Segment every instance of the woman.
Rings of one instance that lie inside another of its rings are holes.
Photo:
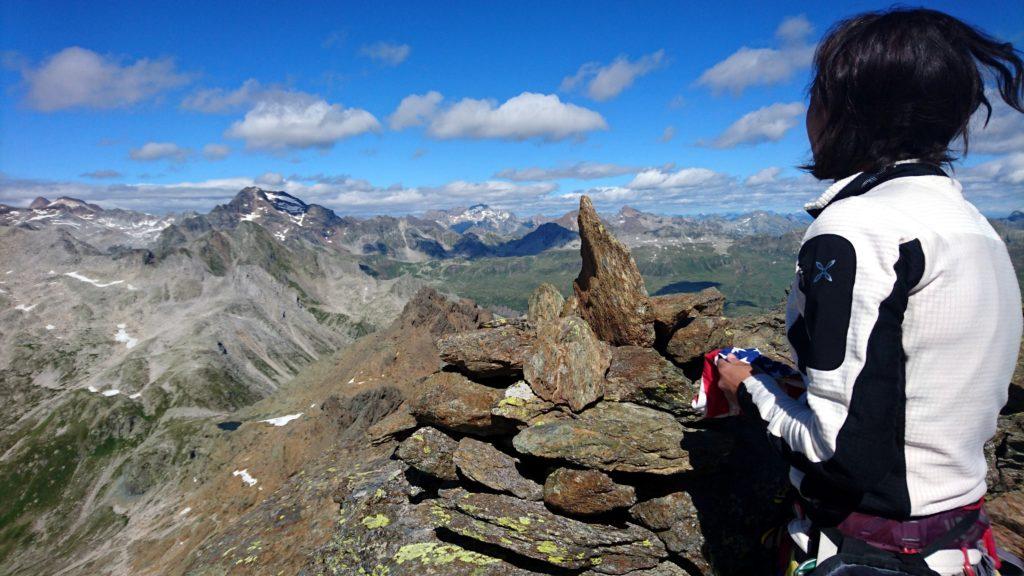
[[[925,9],[901,9],[860,15],[839,23],[818,46],[806,124],[814,159],[807,169],[818,178],[836,182],[806,208],[816,218],[805,234],[788,303],[788,337],[808,392],[792,400],[772,379],[735,360],[720,363],[720,388],[750,415],[763,421],[771,438],[792,466],[790,476],[812,528],[803,539],[798,521],[791,525],[818,574],[887,573],[858,571],[849,565],[885,566],[903,573],[937,574],[984,573],[997,561],[981,502],[986,490],[984,444],[995,433],[997,415],[1006,401],[1022,333],[1021,294],[1005,245],[980,213],[962,196],[960,184],[947,174],[953,147],[962,137],[966,152],[969,120],[980,106],[991,112],[980,67],[991,72],[1003,101],[1021,112],[1024,68],[1019,52],[948,15]]]

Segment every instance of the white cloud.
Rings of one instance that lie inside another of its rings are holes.
[[[204,157],[208,160],[215,161],[224,159],[230,154],[231,150],[229,146],[215,143],[211,143],[204,146],[202,152]]]
[[[755,186],[769,184],[775,182],[781,171],[781,169],[777,167],[767,167],[755,173],[746,179],[745,184],[749,186]]]
[[[499,105],[493,100],[480,100],[467,98],[435,112],[428,126],[427,134],[438,139],[464,138],[490,138],[516,140],[539,138],[552,141],[573,137],[581,137],[588,132],[607,129],[608,125],[602,116],[596,112],[570,103],[564,103],[555,95],[524,92]]]
[[[114,108],[128,106],[142,102],[170,89],[183,85],[189,81],[189,76],[177,71],[172,59],[140,59],[130,63],[123,63],[117,59],[105,56],[81,47],[69,47],[49,57],[37,68],[26,67],[21,70],[28,89],[26,97],[28,104],[35,109],[46,112],[72,108]]]
[[[258,101],[242,120],[234,122],[225,133],[225,137],[244,140],[247,148],[261,150],[276,150],[310,148],[330,148],[337,141],[361,134],[380,130],[380,123],[370,112],[356,108],[346,108],[339,104],[331,104],[320,98],[300,92],[283,92]]]
[[[129,151],[129,156],[132,160],[141,161],[152,161],[168,159],[178,161],[184,161],[189,155],[191,150],[179,146],[170,142],[148,142],[138,148],[134,148]]]
[[[967,168],[963,170],[965,181],[969,180],[973,182],[984,181],[999,184],[1024,184],[1024,152],[1014,152],[973,167]]]
[[[587,83],[587,95],[594,100],[605,101],[615,97],[632,85],[637,78],[641,77],[662,66],[665,61],[664,50],[659,50],[651,54],[646,55],[632,61],[626,56],[620,56],[609,64],[602,66],[598,63],[592,62],[582,65],[575,75],[564,78],[559,88],[563,91],[570,91],[585,82]]]
[[[388,121],[392,130],[401,130],[408,127],[424,125],[433,117],[443,97],[438,91],[431,91],[422,95],[410,95],[403,98],[396,110],[389,116]]]
[[[417,213],[434,208],[446,208],[480,201],[524,215],[541,212],[553,214],[575,209],[580,194],[589,194],[601,210],[615,211],[624,204],[658,213],[715,213],[767,209],[779,212],[800,212],[804,203],[818,196],[827,185],[804,173],[788,178],[770,167],[745,180],[696,166],[675,170],[665,167],[644,170],[628,184],[581,189],[560,194],[554,182],[521,183],[493,180],[474,182],[459,180],[435,186],[376,185],[368,181],[346,175],[290,175],[267,173],[257,177],[239,177],[175,183],[97,184],[40,180],[14,179],[0,173],[0,203],[26,207],[36,196],[72,196],[104,206],[158,212],[192,210],[205,211],[232,198],[242,187],[257,185],[285,190],[311,203],[326,205],[342,214],[361,215]],[[978,166],[959,169],[957,176],[963,182],[965,196],[985,213],[1004,214],[1020,206],[1020,198],[1024,198],[1024,153],[1007,155]]]
[[[583,180],[598,179],[635,173],[640,169],[636,167],[607,163],[579,162],[568,166],[550,168],[532,167],[517,169],[506,169],[497,173],[494,177],[517,181],[536,181],[570,179],[579,179]]]
[[[814,32],[813,26],[804,15],[786,17],[776,30],[775,35],[784,45],[792,45],[804,43]]]
[[[227,91],[221,88],[205,89],[197,91],[185,98],[181,104],[183,109],[206,113],[221,113],[238,111],[252,105],[268,91],[260,82],[254,79],[247,79],[238,89]]]
[[[709,87],[715,94],[728,91],[738,95],[751,86],[777,84],[790,79],[798,71],[808,67],[812,62],[815,46],[807,42],[814,29],[804,16],[786,18],[776,30],[776,36],[780,43],[779,48],[750,48],[745,45],[724,60],[719,62],[704,72],[697,80],[697,85]]]
[[[665,171],[661,169],[653,168],[640,171],[626,187],[635,190],[684,188],[706,184],[718,177],[718,174],[711,170],[703,168],[684,168],[674,172]]]
[[[986,127],[985,122],[985,109],[979,109],[972,118],[970,129],[970,141],[969,152],[992,154],[1015,152],[1024,152],[1024,115],[1012,108],[1003,101],[996,90],[990,89],[985,92],[992,105],[992,114]]]
[[[799,101],[789,103],[776,103],[759,109],[746,114],[727,128],[722,134],[708,144],[716,148],[730,148],[743,144],[751,145],[771,141],[778,141],[791,129],[798,124],[805,111],[805,105]]]
[[[659,138],[659,141],[663,143],[667,143],[671,141],[675,137],[676,131],[675,126],[667,126],[664,130],[662,134]]]
[[[360,54],[386,66],[397,66],[407,59],[411,52],[410,46],[405,44],[398,44],[384,41],[361,47]]]

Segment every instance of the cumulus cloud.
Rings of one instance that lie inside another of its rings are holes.
[[[184,161],[189,155],[191,150],[181,147],[174,143],[168,142],[148,142],[138,148],[134,148],[129,151],[129,156],[132,160],[141,161],[150,161],[165,160]]]
[[[264,96],[268,91],[260,82],[254,79],[248,79],[240,86],[234,90],[225,90],[221,88],[204,89],[195,92],[184,99],[181,104],[182,109],[206,113],[219,113],[234,112],[251,106],[260,98]]]
[[[459,180],[435,186],[380,185],[348,175],[283,175],[269,172],[255,177],[240,177],[158,184],[149,183],[111,184],[15,179],[0,173],[0,203],[23,207],[39,196],[73,196],[108,207],[118,207],[159,213],[188,210],[205,211],[232,198],[242,188],[255,185],[288,191],[308,202],[322,204],[340,213],[360,216],[414,213],[480,202],[508,209],[523,215],[541,212],[551,214],[575,209],[580,195],[590,195],[601,211],[613,211],[625,204],[657,213],[735,213],[759,208],[782,212],[799,212],[804,203],[818,196],[827,185],[804,173],[785,177],[778,168],[765,168],[745,180],[700,167],[674,168],[664,167],[645,169],[625,185],[584,188],[562,193],[554,182],[523,183],[497,180],[478,182]],[[965,196],[987,214],[1003,215],[1020,206],[1020,198],[1024,197],[1024,153],[1015,153],[972,167],[958,169],[957,177],[963,182]]]
[[[381,41],[376,43],[364,46],[360,50],[360,54],[373,60],[383,65],[392,66],[397,66],[406,60],[411,53],[411,49],[409,45]]]
[[[556,141],[572,137],[581,138],[588,132],[608,129],[606,121],[599,113],[573,104],[562,102],[558,96],[524,92],[499,105],[496,101],[466,98],[448,106],[438,105],[431,115],[426,134],[439,139],[451,139],[455,138],[524,140],[535,138]]]
[[[777,167],[769,167],[758,171],[746,179],[745,183],[749,186],[755,186],[769,184],[775,182],[781,171],[781,169]]]
[[[208,160],[215,161],[224,159],[230,154],[231,150],[229,146],[215,143],[211,143],[204,146],[202,152],[203,156]]]
[[[122,174],[116,170],[104,169],[80,174],[80,177],[93,179],[97,180],[121,178]]]
[[[587,63],[581,66],[575,74],[564,78],[560,87],[560,91],[571,91],[582,85],[586,84],[586,92],[589,97],[595,100],[604,101],[614,98],[634,83],[636,79],[650,73],[663,65],[666,61],[664,50],[659,50],[651,54],[645,55],[635,60],[631,60],[625,55],[620,56],[606,66],[596,62]]]
[[[746,114],[727,128],[722,134],[708,144],[716,148],[730,148],[743,144],[752,145],[760,143],[779,140],[791,129],[799,123],[805,111],[805,105],[799,101],[789,103],[776,103],[756,110]]]
[[[443,97],[438,91],[431,91],[422,95],[410,95],[403,98],[396,110],[389,116],[388,121],[392,130],[401,130],[408,127],[424,125],[433,117]]]
[[[225,137],[244,140],[248,149],[273,151],[286,149],[329,148],[340,140],[368,132],[378,132],[381,127],[377,119],[368,111],[356,108],[346,108],[340,104],[332,104],[315,96],[299,92],[282,92],[260,100],[248,111],[243,119],[233,123],[225,133]]]
[[[1024,152],[1015,152],[963,170],[964,180],[974,183],[982,182],[998,184],[1008,184],[1017,185],[1024,184]]]
[[[26,101],[34,109],[46,112],[75,108],[97,108],[106,109],[130,106],[152,98],[163,92],[186,84],[190,79],[189,75],[179,72],[171,59],[141,59],[131,62],[99,54],[93,51],[76,46],[67,48],[49,57],[37,67],[23,66],[21,72],[27,88]]]
[[[984,109],[979,109],[972,119],[970,127],[970,152],[993,154],[1016,152],[1024,152],[1024,115],[1012,108],[1003,101],[996,90],[989,89],[986,94],[992,105],[992,114],[985,125],[986,115]]]
[[[696,83],[711,89],[714,93],[729,92],[738,95],[751,86],[778,84],[790,79],[797,71],[807,68],[812,62],[815,47],[809,40],[813,32],[813,27],[803,15],[786,18],[776,30],[776,37],[779,42],[779,48],[751,48],[744,46],[728,57],[703,72]]]
[[[498,172],[494,177],[515,181],[538,181],[568,179],[578,179],[583,180],[598,179],[636,173],[640,168],[630,166],[608,163],[579,162],[568,166],[547,168],[533,167],[514,169],[510,168]]]
[[[635,190],[666,189],[684,188],[706,184],[719,177],[718,173],[705,168],[685,168],[672,172],[656,168],[640,171],[626,187]]]

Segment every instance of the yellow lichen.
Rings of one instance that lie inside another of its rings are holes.
[[[377,514],[365,517],[361,521],[364,526],[369,529],[376,529],[385,527],[389,525],[391,521],[385,514]]]
[[[501,562],[498,559],[475,552],[466,550],[453,544],[442,544],[434,542],[425,542],[421,543],[408,544],[401,547],[394,556],[394,561],[400,565],[406,562],[415,561],[426,566],[434,566],[459,562],[476,565],[486,565]]]

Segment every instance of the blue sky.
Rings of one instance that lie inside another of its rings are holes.
[[[629,205],[664,213],[732,212],[749,207],[792,212],[826,186],[792,168],[808,159],[803,114],[810,55],[821,34],[838,18],[889,5],[881,2],[519,3],[26,2],[7,1],[0,8],[0,202],[22,205],[37,195],[71,194],[104,204],[152,211],[207,210],[249,183],[288,191],[346,214],[403,213],[483,202],[525,213],[571,210],[580,193],[590,193],[604,210]],[[969,197],[984,211],[997,216],[1024,207],[1024,120],[1001,107],[959,172]],[[1018,0],[927,3],[1019,45],[1024,44],[1024,10]]]

